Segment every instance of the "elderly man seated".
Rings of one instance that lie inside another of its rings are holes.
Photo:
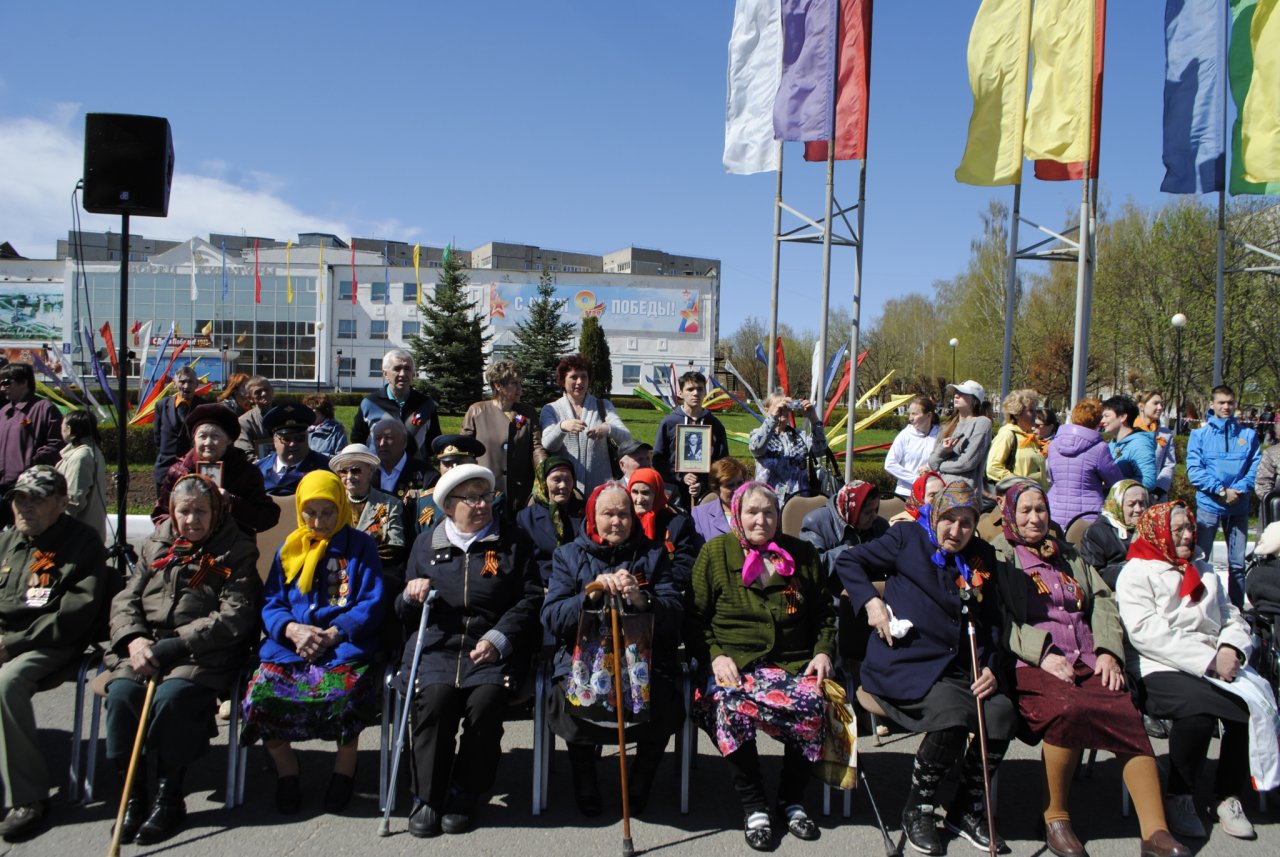
[[[3,499],[11,504],[15,525],[0,532],[0,780],[9,810],[0,823],[0,835],[9,840],[31,833],[44,815],[51,785],[45,758],[39,746],[32,697],[41,683],[82,656],[104,612],[109,594],[101,540],[90,527],[64,514],[69,502],[66,480],[54,467],[38,464],[23,472]]]
[[[263,420],[264,429],[271,435],[274,451],[257,462],[263,475],[264,485],[268,494],[279,496],[294,496],[298,484],[306,473],[327,468],[329,463],[328,457],[309,448],[309,428],[315,419],[315,413],[305,405],[290,403],[271,408]]]
[[[388,417],[379,420],[373,424],[371,432],[372,444],[380,462],[376,477],[375,487],[398,498],[408,506],[412,499],[405,499],[408,492],[422,489],[430,473],[428,466],[418,459],[407,454],[409,437],[407,430],[400,420]]]
[[[426,475],[423,488],[405,500],[406,507],[413,509],[415,522],[412,526],[416,535],[431,529],[441,516],[440,509],[434,498],[434,489],[441,476],[461,464],[477,464],[479,458],[485,454],[486,446],[473,436],[456,434],[438,436],[432,443],[432,452],[437,463],[437,470]],[[496,498],[492,507],[495,515],[499,512]]]
[[[350,524],[373,538],[377,546],[384,576],[402,581],[408,552],[405,537],[404,506],[397,498],[373,487],[373,477],[379,466],[378,456],[367,446],[353,443],[347,445],[330,459],[329,467],[339,478],[344,486],[351,509],[352,519]]]

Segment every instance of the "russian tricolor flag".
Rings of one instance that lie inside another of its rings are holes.
[[[865,158],[869,83],[872,0],[737,0],[733,29],[730,37],[724,166],[729,173],[744,174],[778,169],[776,140],[804,142],[807,160],[827,160],[827,141],[835,136],[837,160]]]

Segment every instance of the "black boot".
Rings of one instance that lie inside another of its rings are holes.
[[[186,769],[179,769],[174,773],[160,776],[158,780],[156,799],[149,815],[136,834],[135,842],[142,846],[164,841],[182,828],[186,815],[182,780]]]
[[[945,818],[945,826],[954,834],[966,840],[978,850],[989,851],[993,834],[995,839],[995,849],[997,853],[1009,853],[1009,848],[998,832],[989,830],[983,772],[983,761],[979,740],[973,739],[963,760],[959,787]],[[1002,759],[1009,742],[988,741],[987,766],[993,776]]]
[[[146,759],[141,756],[137,767],[132,791],[126,803],[125,812],[121,826],[121,843],[125,844],[132,843],[150,811],[148,797]],[[116,765],[122,793],[126,782],[128,764],[127,760],[117,760]]]
[[[568,747],[575,800],[581,812],[585,815],[595,817],[602,813],[602,801],[598,786],[595,750],[592,745],[569,743]]]
[[[930,748],[922,747],[915,758],[911,777],[911,788],[902,814],[902,827],[908,843],[914,850],[926,855],[941,855],[945,853],[938,828],[934,802],[937,789],[949,768],[946,764],[930,758],[922,758]]]
[[[638,745],[636,755],[628,771],[628,795],[630,811],[635,814],[643,813],[647,805],[655,777],[664,755],[667,740],[664,738],[660,741],[645,741]]]

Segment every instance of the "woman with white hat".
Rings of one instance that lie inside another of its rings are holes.
[[[946,482],[963,481],[980,492],[983,485],[983,474],[991,441],[991,420],[977,413],[985,398],[985,391],[982,385],[971,379],[962,383],[948,385],[947,391],[953,394],[953,414],[940,429],[935,446],[929,458],[929,468],[940,472]]]

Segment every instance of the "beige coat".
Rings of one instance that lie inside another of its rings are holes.
[[[1182,578],[1181,571],[1168,563],[1154,560],[1131,559],[1124,565],[1117,582],[1117,598],[1121,619],[1132,645],[1139,655],[1139,671],[1142,676],[1164,671],[1182,671],[1194,676],[1202,676],[1213,665],[1219,645],[1228,645],[1240,651],[1247,659],[1252,649],[1251,633],[1238,609],[1230,603],[1223,585],[1211,566],[1199,561],[1195,563],[1207,592],[1196,604],[1184,603],[1178,594]]]
[[[542,430],[537,412],[530,406],[520,403],[515,404],[513,412],[515,419],[508,419],[498,403],[492,399],[472,404],[464,417],[461,433],[475,438],[485,445],[486,453],[478,459],[478,463],[492,471],[495,477],[495,491],[509,496],[509,509],[514,512],[526,504],[532,492],[536,467],[548,456],[542,445]]]
[[[67,445],[61,451],[57,468],[67,481],[69,502],[67,514],[91,527],[104,543],[106,535],[106,496],[108,489],[104,456],[96,445],[90,442]]]

